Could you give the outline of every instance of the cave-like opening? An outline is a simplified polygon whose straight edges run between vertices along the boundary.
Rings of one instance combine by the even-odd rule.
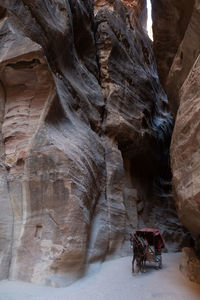
[[[123,159],[125,174],[125,184],[124,201],[128,215],[131,230],[135,230],[138,227],[146,227],[159,228],[163,234],[167,247],[169,251],[175,251],[180,250],[180,246],[184,235],[184,230],[178,219],[172,189],[172,175],[170,165],[170,145],[173,126],[173,119],[169,111],[167,97],[159,81],[154,78],[154,73],[151,73],[143,86],[145,86],[145,94],[148,89],[148,96],[142,97],[144,108],[142,112],[144,117],[141,120],[141,126],[143,135],[137,134],[133,141],[120,140],[119,146]],[[154,6],[152,6],[151,0],[147,0],[145,15],[147,16],[146,31],[153,42],[153,34],[152,27],[153,23],[152,16],[152,8],[154,14]],[[147,42],[145,57],[149,57],[149,53],[153,54],[154,50],[153,47],[154,43],[150,43],[145,34],[143,45]],[[146,58],[145,63],[147,64]]]

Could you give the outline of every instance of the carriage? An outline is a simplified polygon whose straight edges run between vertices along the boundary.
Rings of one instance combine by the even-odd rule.
[[[145,260],[150,262],[154,262],[156,263],[158,268],[162,268],[162,249],[165,248],[165,245],[161,234],[159,230],[158,229],[144,228],[136,231],[137,236],[145,241],[146,240],[147,242],[145,254]]]
[[[134,235],[132,235],[131,241],[133,248],[133,253],[132,270],[134,273],[134,261],[136,260],[137,265],[141,271],[145,269],[145,267],[146,261],[156,263],[156,267],[157,269],[162,268],[162,249],[166,247],[165,246],[164,241],[160,232],[158,229],[146,228],[142,228],[144,229],[137,230]]]

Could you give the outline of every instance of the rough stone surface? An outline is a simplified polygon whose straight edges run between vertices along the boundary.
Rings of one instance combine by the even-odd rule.
[[[186,31],[175,56],[166,81],[166,86],[165,88],[167,92],[169,99],[171,109],[173,113],[176,113],[180,103],[180,91],[197,58],[200,52],[200,36],[199,38],[200,24],[199,20],[200,18],[200,1],[196,0],[190,20]]]
[[[200,261],[196,256],[194,250],[191,248],[183,248],[182,253],[182,255],[180,265],[180,270],[183,274],[183,275],[187,277],[192,281],[200,284]]]
[[[162,84],[165,86],[168,74],[180,44],[183,38],[192,14],[194,4],[195,0],[178,0],[180,1],[172,0],[151,0],[152,4],[153,33],[154,37],[154,43],[153,47],[156,58],[158,71]]]
[[[200,96],[200,82],[199,78],[200,74],[200,38],[199,34],[200,28],[200,1],[162,1],[152,0],[154,25],[153,27],[155,40],[154,47],[159,73],[168,96],[170,105],[170,109],[172,113],[176,118],[172,139],[171,148],[171,165],[173,177],[173,186],[174,196],[180,220],[185,227],[192,233],[196,243],[196,249],[198,249],[200,230],[200,170],[199,159],[200,155],[199,150],[199,118],[200,108],[199,104]]]
[[[0,118],[1,128],[1,191],[0,203],[3,208],[0,212],[0,262],[3,267],[2,278],[23,280],[55,286],[66,285],[84,274],[88,263],[104,259],[109,255],[125,255],[129,247],[129,233],[138,226],[159,226],[167,238],[175,228],[181,237],[182,231],[177,219],[170,189],[169,146],[173,120],[168,111],[168,104],[166,96],[159,82],[152,51],[152,45],[144,29],[146,10],[143,1],[120,1],[86,0],[82,1],[18,0],[0,1],[0,88],[1,110]]]
[[[173,114],[175,116],[180,103],[180,90],[200,52],[200,40],[199,36],[200,26],[199,20],[200,18],[200,0],[190,1],[185,0],[177,1],[164,1],[152,0],[152,5],[153,13],[152,15],[154,23],[153,27],[154,37],[154,50],[156,58],[159,76],[167,94],[169,100],[170,110]]]
[[[199,184],[200,180],[199,143],[199,128],[200,124],[199,119],[200,107],[199,103],[200,97],[200,55],[196,61],[187,79],[184,83],[181,90],[180,97],[181,100],[176,120],[171,147],[171,157],[173,176],[173,184],[175,192],[175,197],[179,214],[180,220],[193,234],[198,235],[200,232],[200,189]]]

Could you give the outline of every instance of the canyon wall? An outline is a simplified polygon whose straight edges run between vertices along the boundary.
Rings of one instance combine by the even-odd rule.
[[[139,226],[157,227],[161,229],[169,248],[175,250],[182,239],[183,230],[177,219],[171,188],[171,174],[169,164],[169,149],[173,124],[173,118],[168,111],[168,101],[165,93],[160,84],[152,51],[152,43],[146,34],[146,1],[110,0],[36,0],[0,0],[0,66],[1,144],[0,249],[1,277],[57,286],[67,285],[84,274],[89,263],[105,259],[113,255],[123,255],[130,254],[129,233]]]
[[[155,42],[154,46],[157,62],[160,67],[159,71],[163,76],[163,83],[169,98],[170,106],[172,112],[176,117],[171,146],[171,164],[173,176],[173,187],[176,205],[181,222],[192,234],[195,241],[195,251],[200,258],[200,165],[199,161],[200,153],[200,141],[199,137],[200,123],[199,119],[200,109],[200,34],[200,1],[164,1],[152,0],[154,10],[153,15],[154,20]],[[182,262],[182,269],[193,281],[200,282],[200,273],[199,264],[196,264],[196,271],[191,274],[193,269],[191,261],[194,255],[188,251],[184,251],[184,260],[188,259],[188,263]],[[167,62],[169,57],[171,57],[168,67],[166,69]],[[166,32],[165,37],[161,36],[161,32]],[[160,61],[162,56],[165,57],[162,64]],[[174,44],[174,48],[169,47],[172,43]],[[159,26],[159,32],[156,31]]]

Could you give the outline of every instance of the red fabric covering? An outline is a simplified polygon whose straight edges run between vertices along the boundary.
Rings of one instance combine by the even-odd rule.
[[[157,229],[147,228],[143,228],[136,231],[138,232],[142,231],[140,232],[151,232],[155,234],[153,235],[161,235],[160,231]]]
[[[137,229],[136,234],[140,235],[138,234],[142,233],[146,233],[144,232],[149,233],[151,233],[160,240],[161,244],[161,246],[160,244],[161,248],[164,248],[165,246],[165,244],[161,234],[159,230],[158,229],[148,228],[143,228],[138,230]]]

